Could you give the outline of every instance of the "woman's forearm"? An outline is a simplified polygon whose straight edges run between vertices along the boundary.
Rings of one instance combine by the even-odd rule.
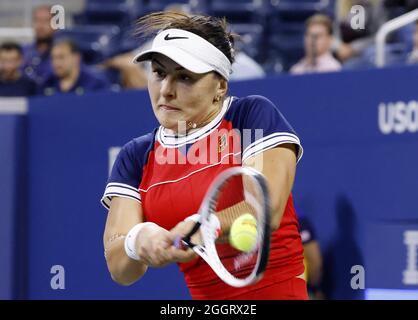
[[[276,179],[280,183],[276,184],[282,187],[273,186],[269,181],[269,190],[273,190],[273,192],[270,191],[271,207],[271,226],[273,231],[279,228],[282,218],[288,202],[291,189],[293,185],[294,177],[294,170],[293,172],[282,167],[277,167]]]
[[[132,284],[141,278],[145,273],[147,269],[147,265],[138,261],[132,259],[127,256],[125,252],[123,238],[117,242],[113,246],[106,251],[106,258],[108,269],[111,274],[112,279],[119,284],[127,286]]]
[[[294,181],[296,168],[296,147],[292,144],[283,144],[278,147],[265,151],[247,160],[245,164],[263,173],[266,178],[268,186],[271,209],[271,227],[273,231],[280,227],[281,220],[285,210]],[[260,164],[262,165],[260,169]]]

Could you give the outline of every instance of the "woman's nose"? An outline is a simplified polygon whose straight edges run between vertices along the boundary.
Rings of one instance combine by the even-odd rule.
[[[167,97],[171,97],[171,98],[175,96],[175,83],[173,77],[169,76],[166,76],[162,82],[161,89],[160,91],[162,96]]]

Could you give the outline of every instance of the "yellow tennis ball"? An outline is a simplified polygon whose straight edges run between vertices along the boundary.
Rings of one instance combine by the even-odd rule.
[[[235,248],[241,251],[248,252],[252,250],[256,243],[257,239],[257,222],[253,215],[249,213],[245,213],[236,219],[233,223],[230,229],[229,240],[231,245]]]

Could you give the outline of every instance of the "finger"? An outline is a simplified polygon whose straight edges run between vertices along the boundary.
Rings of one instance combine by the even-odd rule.
[[[152,265],[152,261],[150,260],[148,256],[143,255],[139,255],[140,259],[141,262],[145,263],[145,264],[150,266]]]
[[[169,251],[165,246],[161,245],[157,247],[155,251],[155,261],[161,265],[165,265],[169,263],[173,262],[172,256],[171,255]]]
[[[149,258],[150,263],[151,261],[152,266],[156,267],[162,264],[162,260],[163,260],[159,251],[157,252],[155,249],[150,253]]]
[[[171,245],[169,241],[165,238],[161,238],[161,239],[155,241],[153,249],[151,250],[150,257],[155,265],[162,266],[167,264],[173,262],[173,260],[171,254],[168,249]]]
[[[174,247],[178,249],[184,250],[188,248],[187,247],[183,242],[183,237],[181,235],[177,235],[174,240],[173,243]]]
[[[197,255],[192,251],[181,257],[176,258],[174,261],[177,262],[184,263],[192,261],[192,260],[197,258]]]
[[[195,252],[191,249],[189,248],[186,250],[178,249],[174,247],[173,246],[170,250],[172,257],[173,260],[177,262],[182,262],[189,261],[196,257],[197,256]]]
[[[150,249],[149,246],[140,246],[138,249],[138,255],[140,258],[140,260],[150,266],[157,266],[159,263],[159,261],[157,261],[155,254],[153,254],[155,250],[151,247]]]

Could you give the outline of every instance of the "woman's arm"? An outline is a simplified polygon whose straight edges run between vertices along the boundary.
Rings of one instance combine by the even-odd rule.
[[[103,64],[104,67],[111,68],[115,69],[119,71],[121,75],[121,80],[122,84],[125,89],[143,89],[147,87],[147,74],[145,70],[139,65],[132,63],[134,56],[136,56],[131,53],[127,53],[125,54],[121,54],[107,60]]]
[[[309,286],[314,288],[318,288],[321,284],[322,272],[322,257],[318,241],[314,240],[304,244],[304,255],[307,262],[307,267],[308,273],[307,277]]]
[[[261,172],[266,178],[268,186],[272,212],[271,227],[274,230],[278,228],[292,188],[294,180],[296,167],[296,146],[293,144],[282,144],[275,148],[263,152],[255,156],[248,158],[243,164],[243,166],[249,166]],[[218,212],[217,216],[221,221],[222,233],[227,234],[234,220],[242,214],[247,212],[251,212],[251,208],[245,202],[241,202],[230,207]],[[176,227],[171,230],[174,235],[179,235],[184,236],[193,227],[194,223],[190,221],[184,222],[179,223]],[[229,240],[225,237],[221,236],[217,241],[224,242]],[[190,254],[185,261],[190,260],[194,256]],[[201,243],[197,236],[194,243]],[[176,257],[177,261],[181,261],[180,257]]]
[[[141,204],[134,200],[128,198],[118,197],[114,197],[112,200],[107,220],[103,239],[107,264],[113,280],[122,285],[130,285],[142,277],[149,266],[156,267],[161,267],[173,262],[187,258],[193,254],[185,253],[181,250],[172,248],[174,237],[169,231],[155,224],[149,224],[144,226],[136,237],[135,250],[141,261],[133,260],[126,254],[124,244],[125,238],[129,231],[136,225],[143,222],[143,214]]]
[[[113,197],[107,219],[103,239],[105,253],[108,269],[114,281],[122,285],[129,285],[133,283],[143,276],[147,269],[147,265],[141,262],[129,258],[125,252],[124,245],[125,237],[131,228],[137,224],[143,222],[143,218],[142,209],[140,203],[132,199],[120,197]]]
[[[274,230],[279,227],[290,193],[292,189],[295,176],[296,166],[296,146],[293,144],[282,144],[275,148],[270,149],[263,152],[246,160],[243,165],[251,167],[261,172],[266,178],[268,186],[271,203],[272,215],[271,227]]]

